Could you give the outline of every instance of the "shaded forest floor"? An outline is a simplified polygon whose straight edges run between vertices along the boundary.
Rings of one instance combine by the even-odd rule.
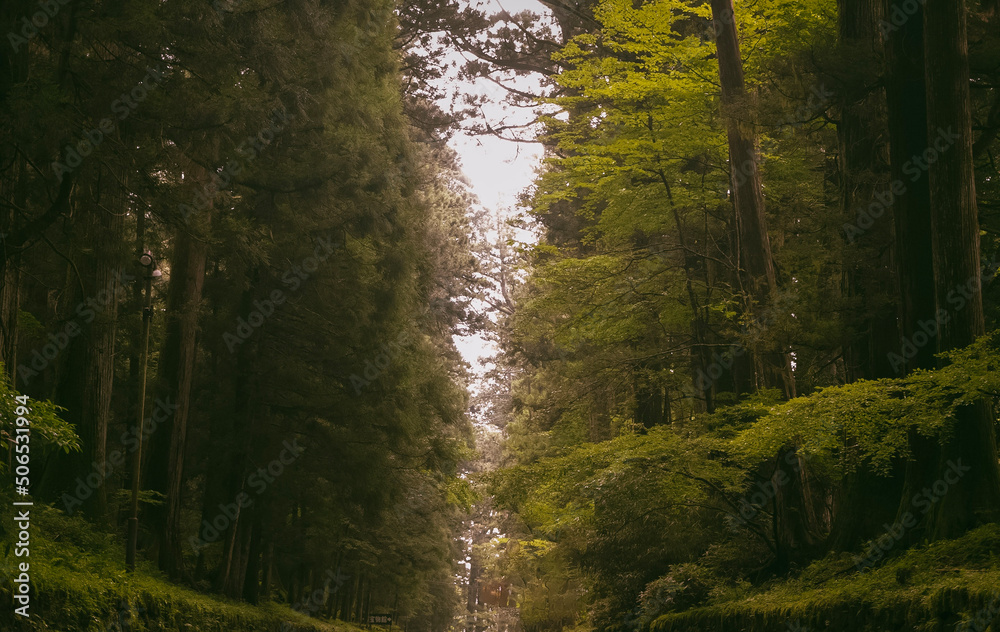
[[[699,607],[658,617],[650,626],[650,632],[698,632],[933,631],[986,632],[991,622],[1000,621],[1000,524],[981,527],[959,539],[939,542],[891,557],[863,572],[858,572],[855,554],[835,553],[810,565],[796,576],[758,586],[745,585],[716,589],[707,603]],[[125,570],[121,548],[115,537],[97,531],[80,518],[70,518],[55,509],[38,506],[31,558],[32,598],[29,621],[5,611],[0,617],[0,629],[12,632],[50,630],[65,632],[173,631],[278,632],[357,632],[362,629],[351,624],[322,622],[276,603],[254,606],[204,594],[171,583],[150,567],[141,568],[133,577]],[[11,600],[17,559],[6,545],[0,553],[0,599]]]
[[[986,525],[960,538],[910,550],[858,573],[855,555],[845,553],[833,554],[809,566],[796,577],[755,587],[734,588],[717,591],[706,605],[682,612],[664,615],[653,621],[650,632],[773,632],[814,632],[822,630],[852,632],[943,631],[984,632],[998,629],[1000,610],[1000,525]]]
[[[284,605],[273,603],[255,606],[201,593],[169,582],[151,565],[142,562],[134,575],[127,573],[124,563],[124,551],[118,538],[98,531],[80,518],[71,518],[52,508],[35,506],[32,510],[33,526],[30,558],[31,592],[30,619],[24,619],[5,607],[0,615],[0,628],[6,632],[48,630],[68,632],[357,632],[362,628],[342,622],[324,623]],[[15,558],[10,543],[0,546],[0,601],[11,604],[17,565],[26,558]]]

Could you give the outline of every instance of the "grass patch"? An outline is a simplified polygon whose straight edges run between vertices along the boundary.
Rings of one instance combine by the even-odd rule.
[[[861,573],[857,569],[854,555],[832,554],[812,564],[796,577],[772,583],[750,590],[724,592],[702,607],[658,617],[650,626],[651,632],[801,632],[828,631],[859,632],[964,630],[980,632],[1000,630],[1000,625],[989,626],[1000,614],[1000,525],[985,525],[958,539],[939,542],[907,551]]]
[[[274,602],[256,606],[202,593],[170,583],[150,564],[142,561],[134,574],[127,573],[124,564],[124,547],[118,538],[94,529],[82,519],[69,517],[52,507],[38,506],[32,508],[30,557],[15,558],[9,533],[0,551],[0,602],[12,603],[18,564],[26,560],[30,565],[32,596],[28,619],[19,616],[5,606],[0,613],[0,629],[12,632],[57,631],[62,632],[118,632],[123,629],[132,632],[291,632],[359,632],[362,628],[342,622],[322,622]]]

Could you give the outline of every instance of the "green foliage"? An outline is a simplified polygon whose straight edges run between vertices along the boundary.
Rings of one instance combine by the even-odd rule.
[[[135,574],[128,573],[124,566],[124,551],[119,538],[97,530],[80,517],[69,517],[50,506],[36,505],[32,509],[32,541],[30,568],[33,589],[32,614],[41,611],[28,626],[7,607],[0,615],[0,622],[6,630],[64,629],[85,632],[106,632],[119,629],[126,617],[137,632],[156,630],[181,632],[192,629],[221,632],[235,629],[262,632],[275,630],[288,620],[298,632],[347,632],[361,629],[347,623],[323,624],[285,606],[274,604],[258,607],[208,596],[169,583],[148,564],[142,564]],[[17,558],[8,549],[0,559],[0,598],[12,601],[14,569],[25,558]]]
[[[851,554],[832,554],[812,564],[797,576],[751,589],[745,587],[716,593],[704,606],[685,612],[666,614],[654,620],[649,629],[655,632],[716,629],[718,625],[762,632],[788,630],[791,624],[797,624],[801,629],[862,630],[869,632],[907,627],[918,629],[974,623],[978,618],[983,628],[982,615],[998,604],[996,587],[1000,576],[1000,568],[995,553],[1000,535],[996,525],[986,525],[959,538],[909,550],[876,569],[863,573],[858,573]]]
[[[712,599],[745,591],[747,572],[769,544],[769,510],[757,508],[745,528],[735,518],[740,512],[739,500],[757,491],[753,475],[789,446],[795,447],[812,472],[842,486],[844,477],[863,465],[880,474],[908,453],[907,435],[912,430],[944,442],[957,406],[1000,394],[996,336],[987,336],[970,347],[947,354],[945,367],[894,380],[859,381],[849,385],[827,388],[782,403],[776,392],[763,391],[743,402],[695,419],[685,430],[663,426],[597,443],[582,442],[558,456],[545,457],[485,475],[496,503],[518,514],[521,530],[491,543],[491,550],[503,557],[501,573],[522,578],[525,604],[553,599],[552,586],[591,585],[587,593],[574,589],[559,594],[559,600],[575,596],[578,609],[589,603],[590,621],[611,625],[606,617],[633,610],[629,625],[644,625],[660,614],[685,610]],[[542,627],[557,625],[532,606],[535,624]],[[560,564],[579,568],[584,574],[568,584],[565,579],[569,570]],[[629,602],[629,594],[636,595],[637,605]]]
[[[133,457],[142,325],[134,249],[150,249],[159,263],[163,282],[154,284],[146,397],[147,412],[159,401],[186,402],[143,434],[139,556],[153,555],[173,580],[239,599],[297,601],[336,568],[355,579],[343,593],[371,592],[371,608],[392,609],[414,631],[445,628],[459,599],[453,582],[460,517],[474,496],[457,471],[471,453],[464,368],[451,336],[470,326],[474,268],[466,214],[474,200],[451,152],[437,137],[443,117],[422,89],[405,87],[402,60],[420,58],[398,28],[397,3],[386,1],[202,2],[198,1],[67,4],[42,36],[6,59],[0,70],[0,232],[5,240],[0,269],[3,310],[13,304],[20,329],[15,333],[5,310],[3,354],[27,367],[46,341],[69,339],[35,376],[18,369],[18,381],[32,397],[34,471],[46,473],[37,501],[62,499],[114,456]],[[128,467],[112,467],[82,509],[97,523],[119,532],[131,484]],[[109,115],[114,130],[60,184],[49,167]],[[161,68],[167,77],[121,120],[110,109],[148,68]],[[205,528],[244,492],[252,502],[198,547]],[[38,7],[18,0],[0,7],[0,23],[13,24]],[[425,29],[441,14],[401,11],[407,29]],[[231,564],[230,542],[257,542],[240,564]],[[282,450],[293,441],[304,450],[290,464]],[[48,398],[77,426],[59,424]],[[356,610],[337,602],[337,616],[357,618]],[[107,280],[123,273],[109,302]],[[407,114],[429,114],[430,128]],[[0,408],[5,435],[13,418]],[[427,82],[410,67],[407,81]],[[95,300],[106,305],[85,317]]]
[[[633,604],[627,594],[636,594],[671,566],[697,558],[712,539],[721,536],[719,517],[724,513],[717,492],[738,493],[742,483],[742,473],[710,458],[710,443],[687,438],[666,427],[657,427],[644,434],[625,434],[607,442],[583,445],[562,456],[542,459],[530,465],[506,469],[489,476],[495,501],[501,506],[517,511],[523,523],[524,538],[494,544],[506,557],[504,573],[523,578],[525,599],[543,601],[555,585],[567,587],[560,599],[574,598],[578,610],[591,600],[599,600],[594,607],[611,613],[631,611]],[[568,570],[547,571],[552,565],[570,562],[580,567],[590,579],[587,593],[579,589],[582,578],[569,583],[558,581]]]
[[[13,388],[6,376],[6,372],[0,362],[0,431],[0,437],[13,442],[18,434],[16,428],[30,428],[30,451],[40,457],[59,451],[67,453],[80,451],[79,437],[75,434],[73,426],[60,418],[59,411],[63,409],[49,401],[35,400],[21,394]],[[6,472],[7,463],[0,463],[0,472]],[[5,477],[5,488],[9,482],[9,477]],[[23,418],[27,423],[18,422]]]
[[[855,470],[861,462],[869,465],[873,471],[887,473],[894,459],[909,457],[908,437],[911,430],[943,441],[949,436],[957,408],[985,398],[995,398],[1000,392],[997,335],[985,336],[969,347],[944,354],[947,364],[940,369],[917,371],[905,378],[859,381],[846,385],[821,389],[812,394],[773,406],[750,427],[742,431],[733,442],[734,452],[743,456],[751,463],[770,458],[786,445],[796,445],[806,457],[818,456],[836,466],[841,474]]]

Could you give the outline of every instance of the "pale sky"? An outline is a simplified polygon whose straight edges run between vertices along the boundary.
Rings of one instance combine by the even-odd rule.
[[[541,146],[535,143],[518,143],[505,141],[490,135],[473,137],[459,132],[449,144],[461,155],[464,171],[472,182],[474,190],[486,208],[495,209],[515,206],[517,194],[531,183],[535,169],[542,155]],[[530,122],[537,113],[521,108],[514,108],[503,103],[506,93],[501,87],[483,79],[472,85],[452,79],[448,86],[463,93],[472,92],[490,97],[483,114],[495,125],[501,122],[519,124]],[[536,0],[479,0],[472,4],[488,13],[504,10],[512,13],[528,10],[548,16],[548,10]],[[535,87],[536,82],[524,77],[512,85],[529,92]],[[524,130],[516,132],[523,137],[531,137],[530,133]]]
[[[538,143],[519,143],[502,140],[494,136],[473,136],[457,132],[449,144],[459,153],[463,169],[482,205],[492,213],[504,217],[515,214],[518,195],[531,184],[543,152]],[[481,80],[472,85],[452,78],[446,87],[453,92],[484,94],[490,98],[484,108],[484,114],[494,126],[500,122],[521,124],[531,121],[537,114],[524,108],[517,108],[504,104],[505,91],[491,82]],[[466,361],[472,365],[474,373],[481,374],[485,368],[478,358],[495,353],[493,347],[479,336],[455,337],[456,345]],[[505,10],[511,13],[527,10],[548,15],[547,9],[535,0],[485,0],[472,3],[489,13]],[[532,90],[534,81],[522,79],[516,84],[519,89]],[[525,129],[516,133],[524,139],[532,136]]]

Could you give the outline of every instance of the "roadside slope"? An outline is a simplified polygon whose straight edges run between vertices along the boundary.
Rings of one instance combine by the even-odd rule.
[[[758,589],[726,592],[702,607],[661,616],[652,622],[649,632],[802,632],[823,630],[841,632],[966,631],[984,632],[990,623],[1000,622],[1000,525],[986,525],[959,539],[939,542],[903,553],[870,570],[858,572],[852,554],[831,555],[811,565],[795,578],[766,585]]]
[[[28,620],[13,613],[13,608],[0,608],[0,629],[11,632],[54,630],[62,632],[146,632],[355,632],[361,628],[343,622],[325,623],[285,606],[274,603],[255,606],[201,593],[169,582],[150,566],[141,565],[134,575],[127,574],[123,561],[124,553],[110,535],[97,532],[81,519],[69,518],[51,507],[35,507],[30,554],[31,599]],[[17,565],[26,558],[14,558],[12,547],[5,543],[0,549],[0,601],[9,605],[13,600]]]

